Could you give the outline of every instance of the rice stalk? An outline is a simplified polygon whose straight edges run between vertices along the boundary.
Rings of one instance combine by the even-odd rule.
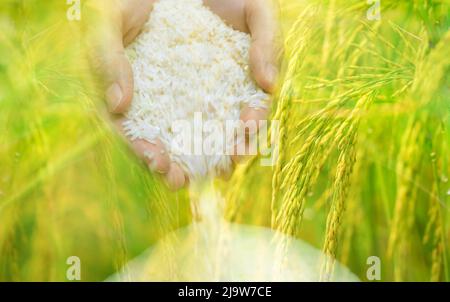
[[[228,186],[229,188],[227,191],[225,198],[226,202],[225,217],[227,221],[235,221],[236,217],[241,205],[241,201],[245,184],[248,179],[249,172],[259,160],[259,156],[254,156],[245,163],[237,168]]]
[[[348,118],[348,122],[343,124],[336,135],[336,139],[339,143],[338,148],[340,151],[338,159],[335,178],[332,189],[333,193],[330,210],[327,219],[325,240],[323,250],[326,257],[322,266],[320,279],[323,281],[329,281],[332,276],[338,243],[338,235],[341,222],[345,207],[345,202],[347,198],[350,184],[350,180],[354,165],[356,161],[356,144],[358,127],[361,115],[361,111],[365,111],[370,104],[373,98],[370,96],[364,96],[357,104],[351,115]]]
[[[397,192],[395,200],[395,207],[393,217],[392,225],[389,236],[387,248],[387,256],[392,259],[393,255],[398,259],[404,259],[406,251],[407,240],[412,222],[408,220],[414,217],[411,213],[411,207],[413,207],[416,201],[415,198],[417,190],[416,184],[421,160],[421,148],[419,147],[423,142],[422,130],[423,130],[422,122],[413,117],[410,121],[402,140],[402,144],[398,156],[396,169],[397,177]],[[403,265],[404,261],[397,261],[394,268],[396,281],[401,281],[405,274]]]
[[[436,126],[434,123],[429,123],[429,130],[437,130],[427,145],[427,149],[430,153],[431,164],[433,179],[432,189],[429,198],[428,221],[425,230],[423,241],[424,244],[430,242],[432,246],[431,260],[430,281],[434,282],[438,282],[442,280],[443,274],[447,272],[446,267],[447,266],[445,238],[445,227],[442,208],[447,205],[443,202],[446,198],[442,196],[442,178],[439,176],[443,174],[442,168],[445,168],[443,159],[442,146],[444,140],[442,136],[445,132],[442,124]]]
[[[120,210],[117,189],[117,184],[113,162],[110,151],[106,149],[102,152],[104,156],[103,166],[106,167],[107,177],[111,186],[108,192],[107,202],[111,217],[112,225],[112,229],[114,233],[114,243],[117,247],[114,249],[116,254],[114,261],[116,271],[121,273],[121,276],[125,276],[125,278],[129,278],[126,263],[128,259],[127,245],[124,230],[124,224],[123,217]],[[127,279],[122,281],[129,281]]]
[[[311,6],[305,10],[297,19],[287,36],[286,41],[286,49],[294,49],[293,53],[286,52],[286,55],[289,59],[285,76],[285,81],[281,90],[276,109],[273,119],[279,121],[279,130],[277,140],[274,147],[276,148],[278,156],[273,168],[272,185],[271,210],[271,226],[275,228],[276,220],[276,214],[278,211],[278,194],[281,177],[281,173],[285,160],[285,153],[288,131],[287,127],[290,115],[290,109],[292,105],[292,100],[294,92],[293,87],[292,77],[296,74],[301,72],[302,56],[306,53],[308,42],[311,38],[312,33],[310,28],[306,26],[316,11],[315,7]],[[294,36],[296,40],[293,48],[289,44]]]
[[[444,244],[443,240],[445,235],[444,234],[444,229],[443,225],[441,209],[441,205],[439,201],[437,185],[433,186],[432,196],[430,196],[430,204],[428,216],[429,218],[426,228],[425,233],[423,240],[424,244],[431,242],[433,246],[431,257],[431,264],[432,262],[430,273],[430,281],[435,282],[441,281],[441,277],[443,269]]]
[[[333,127],[324,125],[324,123],[320,123],[308,137],[300,150],[286,165],[284,169],[285,175],[281,187],[286,192],[283,196],[280,209],[276,216],[276,228],[283,233],[294,236],[296,224],[301,220],[303,213],[306,196],[312,185],[317,178],[319,170],[327,156],[323,156],[325,149],[330,150],[329,145],[332,132],[330,131]],[[321,162],[318,158],[322,158]]]
[[[10,204],[22,199],[25,195],[31,191],[39,184],[44,181],[48,177],[54,174],[65,167],[69,162],[73,160],[78,156],[93,146],[98,142],[99,136],[98,132],[93,134],[89,136],[75,147],[71,150],[59,158],[51,162],[45,167],[39,171],[35,177],[25,186],[20,190],[16,192],[11,196],[5,200],[0,204],[0,213]]]
[[[352,185],[350,189],[345,219],[347,223],[344,223],[345,227],[341,247],[341,251],[340,262],[345,265],[348,264],[353,245],[353,237],[359,216],[358,206],[357,202],[360,202],[359,197],[361,193],[360,166],[361,160],[356,161],[352,178],[350,182]],[[357,154],[356,158],[363,158],[361,154]]]

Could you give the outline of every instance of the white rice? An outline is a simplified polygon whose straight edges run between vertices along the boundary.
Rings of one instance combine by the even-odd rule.
[[[134,75],[134,97],[127,115],[128,121],[124,123],[127,135],[134,139],[142,139],[152,142],[157,138],[163,142],[172,161],[177,162],[192,179],[229,170],[231,166],[230,157],[225,152],[223,145],[213,145],[208,154],[193,154],[192,149],[187,150],[180,145],[180,133],[173,133],[172,122],[180,120],[187,121],[193,126],[195,113],[202,112],[203,125],[208,120],[219,120],[222,126],[227,121],[232,121],[233,127],[226,128],[226,139],[233,138],[231,134],[239,125],[240,110],[246,103],[251,107],[264,107],[264,102],[268,97],[252,80],[248,67],[249,49],[251,40],[249,35],[232,29],[206,7],[201,0],[161,0],[155,3],[151,15],[142,32],[133,44],[128,47],[127,54],[131,62]],[[203,138],[211,135],[203,130]]]

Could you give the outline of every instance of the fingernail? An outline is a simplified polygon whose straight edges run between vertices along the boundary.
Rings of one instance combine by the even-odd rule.
[[[148,165],[149,169],[153,172],[156,172],[161,174],[165,174],[165,172],[159,169],[158,168],[158,164],[156,160],[156,154],[150,151],[146,151],[144,152],[144,156],[148,161]]]
[[[109,108],[110,112],[115,112],[119,106],[121,102],[123,97],[123,93],[120,87],[117,83],[114,83],[107,89],[106,94],[106,98]]]
[[[145,158],[146,158],[151,161],[155,158],[155,154],[153,152],[149,151],[145,151],[143,154]]]
[[[161,172],[157,171],[157,164],[155,160],[151,160],[148,165],[149,168],[151,172],[155,172],[159,173]]]
[[[149,151],[145,151],[144,153],[144,157],[148,160],[148,165],[149,169],[153,172],[155,172],[157,168],[157,164],[155,159],[155,155],[154,153]]]

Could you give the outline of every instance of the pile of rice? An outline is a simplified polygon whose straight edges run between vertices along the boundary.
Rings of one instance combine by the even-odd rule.
[[[213,152],[194,154],[193,147],[188,150],[180,144],[180,133],[174,133],[173,122],[181,120],[189,122],[194,130],[194,116],[198,118],[200,113],[204,125],[209,120],[219,120],[223,126],[226,122],[234,126],[223,128],[228,140],[239,125],[240,110],[245,105],[252,107],[263,107],[268,97],[252,80],[248,66],[249,58],[250,36],[229,27],[216,15],[203,5],[202,0],[160,0],[154,4],[154,9],[140,36],[127,49],[127,54],[130,60],[134,75],[134,97],[124,125],[127,135],[132,139],[143,139],[153,143],[155,139],[160,139],[165,146],[171,160],[179,164],[190,178],[196,178],[228,171],[231,167],[231,159],[224,147],[230,142],[212,146]],[[211,136],[203,130],[193,138],[198,141],[198,135]]]

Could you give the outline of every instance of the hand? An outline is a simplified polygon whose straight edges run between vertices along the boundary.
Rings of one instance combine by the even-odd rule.
[[[133,95],[133,80],[132,69],[124,50],[126,46],[136,38],[147,21],[152,9],[152,5],[157,0],[93,0],[87,3],[87,10],[90,14],[88,18],[89,26],[95,26],[94,30],[89,30],[90,35],[88,39],[93,52],[90,59],[92,65],[101,78],[105,97],[112,120],[124,137],[123,125],[124,119],[123,114],[130,105]],[[157,140],[154,144],[141,139],[131,140],[126,138],[134,153],[146,163],[151,170],[163,175],[170,188],[175,190],[184,186],[187,181],[183,171],[178,164],[171,162],[167,152],[161,141]]]
[[[93,50],[91,57],[92,65],[102,78],[107,104],[113,120],[123,134],[122,123],[125,119],[121,114],[125,112],[130,105],[133,94],[133,79],[132,70],[124,50],[139,34],[151,12],[153,3],[157,0],[96,0],[88,2],[88,9],[98,21],[94,23],[96,27],[89,39]],[[203,0],[207,6],[235,29],[250,33],[252,37],[252,43],[250,51],[250,67],[255,80],[261,88],[268,92],[272,92],[275,84],[277,73],[275,48],[276,25],[274,11],[267,0]],[[151,170],[162,174],[173,191],[181,188],[189,181],[178,164],[171,162],[163,144],[158,140],[153,144],[140,139],[132,141],[128,140],[132,148],[138,157],[144,160]],[[242,109],[241,118],[244,122],[251,120],[259,121],[267,118],[269,110],[258,110],[248,107]],[[232,156],[234,162],[238,161],[240,157]]]
[[[229,25],[235,29],[250,34],[252,39],[250,51],[250,68],[255,81],[264,90],[269,93],[272,93],[275,87],[278,70],[277,58],[279,54],[276,49],[279,44],[277,40],[278,26],[275,13],[276,9],[272,0],[204,0],[204,2],[212,11],[218,15]],[[266,120],[269,115],[269,108],[265,109],[256,109],[247,106],[242,109],[240,118],[243,122],[254,121],[259,125],[259,121]],[[249,142],[256,133],[246,133],[246,139],[242,144],[248,145]],[[244,156],[236,154],[232,156],[232,160],[237,164]],[[240,150],[247,150],[246,146]],[[237,145],[235,151],[239,147]]]

